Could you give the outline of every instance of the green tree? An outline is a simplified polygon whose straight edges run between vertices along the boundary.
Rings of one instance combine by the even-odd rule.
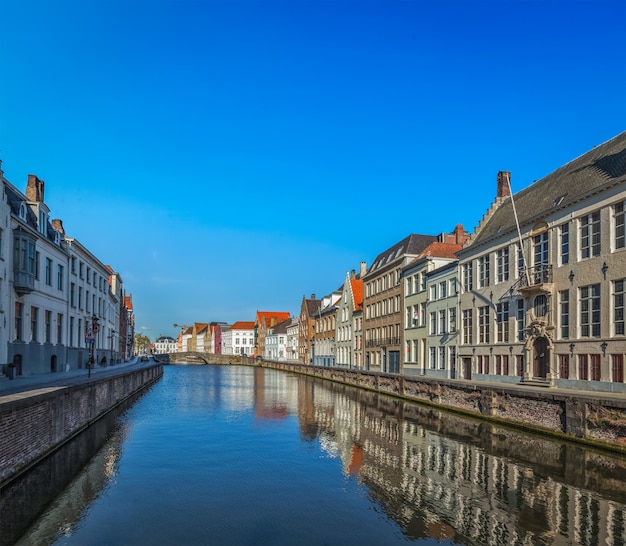
[[[135,354],[145,353],[149,352],[151,342],[150,338],[142,334],[136,333],[134,338],[135,350]]]

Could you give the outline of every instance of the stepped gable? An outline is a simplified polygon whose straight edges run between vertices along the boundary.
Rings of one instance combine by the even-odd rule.
[[[354,310],[358,311],[362,310],[363,306],[363,281],[359,279],[350,279],[350,282],[352,295]]]
[[[524,189],[514,195],[514,200],[520,226],[528,225],[534,222],[603,190],[626,182],[626,131],[580,156]],[[511,199],[509,196],[491,215],[470,243],[472,246],[483,243],[502,234],[516,230],[515,219]]]

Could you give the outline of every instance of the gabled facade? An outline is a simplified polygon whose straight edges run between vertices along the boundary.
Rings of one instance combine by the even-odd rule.
[[[337,311],[341,298],[341,291],[336,291],[322,298],[321,304],[315,319],[315,330],[312,347],[312,365],[330,367],[335,366],[336,334],[336,327]]]
[[[265,337],[269,329],[281,322],[290,318],[290,312],[267,312],[257,311],[255,321],[255,351],[254,356],[259,356],[263,357],[265,354]]]
[[[265,339],[265,353],[264,358],[275,361],[286,361],[288,352],[287,337],[287,328],[292,324],[292,319],[289,318],[268,329]]]
[[[365,339],[365,369],[375,371],[401,373],[401,357],[403,325],[403,312],[401,275],[402,269],[431,243],[437,240],[436,236],[412,234],[378,255],[363,278],[364,300],[363,304],[364,312],[363,326]]]
[[[457,296],[457,277],[458,273],[457,260],[451,260],[448,264],[426,273],[426,293],[428,294],[427,317],[426,364],[424,374],[429,376],[450,379],[456,379],[457,324],[458,305]]]
[[[299,359],[298,345],[299,341],[299,316],[297,317],[292,317],[291,322],[287,328],[287,359],[294,362],[298,361]]]
[[[251,356],[254,354],[254,337],[255,323],[252,321],[237,321],[231,325],[228,329],[224,329],[222,333],[223,347],[224,354],[230,355]]]
[[[414,259],[402,269],[402,284],[404,315],[403,344],[404,364],[403,369],[404,373],[412,375],[425,375],[429,367],[429,354],[427,348],[427,339],[430,326],[428,304],[437,300],[432,298],[431,292],[427,289],[426,282],[428,274],[436,269],[452,262],[456,263],[457,259],[455,253],[460,250],[468,237],[462,226],[458,225],[452,234],[441,234],[436,241],[430,244]],[[444,289],[439,289],[438,293],[442,293]]]
[[[366,271],[365,262],[361,262],[361,267],[358,277],[355,271],[347,272],[340,299],[338,305],[336,323],[336,365],[340,367],[357,368],[362,367],[362,332],[363,284],[361,277]]]
[[[312,294],[310,300],[303,296],[300,310],[298,328],[298,333],[299,339],[298,344],[299,360],[304,364],[309,364],[313,362],[312,343],[315,331],[315,317],[319,312],[321,301],[316,299],[315,294]]]
[[[554,385],[565,388],[625,392],[624,365],[626,342],[624,319],[624,284],[626,280],[626,256],[624,207],[626,203],[626,131],[574,160],[511,197],[508,172],[498,174],[496,200],[459,256],[461,288],[459,320],[462,324],[459,351],[464,377],[477,380]]]

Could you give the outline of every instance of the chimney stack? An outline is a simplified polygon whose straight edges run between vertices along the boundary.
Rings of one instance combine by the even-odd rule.
[[[65,233],[61,219],[53,219],[51,222],[53,228],[57,231],[63,235],[65,235]]]
[[[497,177],[497,197],[502,199],[511,196],[510,185],[510,172],[504,171],[499,171]]]
[[[43,203],[44,199],[44,181],[37,178],[37,176],[29,173],[27,183],[26,194],[27,200],[31,202]]]

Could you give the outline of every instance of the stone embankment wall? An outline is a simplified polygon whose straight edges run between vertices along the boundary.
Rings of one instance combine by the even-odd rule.
[[[169,354],[170,363],[187,363],[260,366],[318,377],[469,416],[526,430],[550,435],[626,454],[626,397],[615,394],[577,391],[525,385],[503,385],[469,381],[436,379],[423,376],[407,376],[338,368],[329,368],[305,365],[292,362],[278,362],[228,355],[213,355],[196,353]]]
[[[626,454],[626,397],[552,389],[551,388],[516,385],[504,386],[459,380],[430,379],[426,377],[411,377],[345,369],[317,367],[291,363],[259,361],[257,365],[318,377],[394,396],[415,402],[535,432],[539,432]]]
[[[112,409],[159,379],[164,371],[161,363],[115,375],[104,377],[94,377],[91,381],[69,386],[44,388],[10,397],[0,404],[0,484],[7,482],[27,469],[68,440],[92,424]]]

